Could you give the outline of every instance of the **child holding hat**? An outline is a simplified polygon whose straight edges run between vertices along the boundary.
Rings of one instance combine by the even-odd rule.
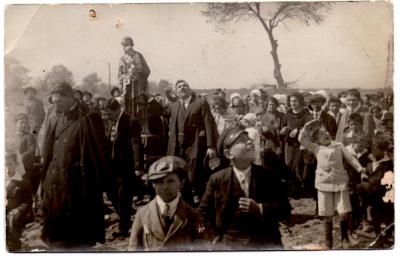
[[[343,157],[348,161],[350,165],[360,173],[365,172],[365,168],[363,168],[354,156],[349,153],[343,144],[333,141],[327,129],[322,125],[320,120],[313,120],[306,123],[299,133],[299,142],[308,150],[314,154],[317,160],[317,165],[315,183],[315,187],[318,192],[318,214],[325,218],[325,236],[327,248],[331,249],[333,244],[333,217],[336,210],[339,214],[341,233],[342,248],[349,246],[348,227],[348,220],[349,214],[352,210],[350,202],[349,189],[349,177],[343,165]]]

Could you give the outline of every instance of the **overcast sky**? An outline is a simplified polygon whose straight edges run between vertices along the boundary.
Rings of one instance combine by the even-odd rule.
[[[8,55],[16,58],[31,71],[31,76],[42,76],[54,65],[63,64],[73,72],[76,83],[80,84],[83,77],[92,72],[97,72],[104,82],[108,82],[108,71],[107,62],[111,64],[111,81],[116,84],[118,59],[123,54],[120,42],[124,36],[132,36],[135,42],[135,49],[143,54],[151,69],[150,80],[158,81],[163,78],[174,82],[178,79],[184,78],[195,88],[241,88],[257,83],[275,83],[273,76],[273,66],[268,39],[261,25],[255,21],[242,21],[224,34],[216,32],[214,24],[206,22],[206,18],[201,15],[204,4],[133,4],[129,5],[46,5],[38,6],[20,5],[8,6],[5,15],[5,50]],[[392,7],[388,3],[378,2],[350,3],[335,3],[323,24],[309,26],[293,24],[281,25],[274,31],[279,45],[278,51],[285,81],[297,81],[297,86],[304,88],[316,88],[349,87],[374,88],[383,87],[386,70],[387,46],[393,27]],[[96,9],[97,19],[91,19],[88,14],[90,9]]]

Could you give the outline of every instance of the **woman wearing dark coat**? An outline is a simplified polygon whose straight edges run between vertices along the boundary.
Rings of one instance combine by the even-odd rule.
[[[300,130],[304,125],[307,122],[313,119],[313,117],[309,111],[304,108],[304,104],[303,97],[300,93],[296,92],[290,94],[288,98],[290,109],[288,109],[286,116],[286,125],[282,128],[281,133],[284,137],[285,145],[285,161],[296,177],[297,186],[303,182],[303,171],[304,167],[303,154],[299,143],[297,139]]]

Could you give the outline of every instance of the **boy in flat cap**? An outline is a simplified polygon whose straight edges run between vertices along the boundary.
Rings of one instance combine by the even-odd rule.
[[[196,210],[195,210],[181,198],[179,190],[181,189],[187,176],[187,163],[182,159],[175,156],[166,156],[157,161],[150,166],[149,172],[147,177],[155,189],[156,197],[146,205],[138,210],[131,231],[129,242],[128,250],[163,251],[177,251],[204,250],[203,243],[201,237],[204,229],[201,223]]]
[[[283,249],[279,227],[279,222],[289,216],[291,210],[285,186],[279,177],[279,172],[269,168],[252,164],[255,155],[254,144],[245,131],[237,127],[230,127],[225,130],[218,140],[218,152],[223,161],[230,160],[230,166],[211,175],[199,207],[199,211],[205,226],[207,234],[215,249],[226,250],[260,250]]]

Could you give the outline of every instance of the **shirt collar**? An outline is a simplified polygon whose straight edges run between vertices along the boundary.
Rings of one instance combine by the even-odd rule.
[[[169,209],[169,215],[172,216],[175,214],[180,197],[179,194],[178,194],[176,198],[169,202],[168,201]],[[156,202],[159,208],[161,213],[163,212],[165,208],[167,203],[162,200],[160,196],[157,195],[156,198]]]
[[[189,97],[185,99],[181,99],[181,103],[182,101],[185,105],[186,106],[189,104],[192,97],[193,96],[189,96]]]
[[[249,167],[243,170],[240,170],[234,166],[232,166],[234,172],[237,178],[240,180],[241,177],[245,176],[248,181],[250,177],[251,164]]]
[[[383,162],[388,161],[390,160],[389,156],[385,155],[382,159],[378,160],[375,160],[377,159],[373,156],[372,152],[369,156],[369,159],[373,161],[373,163],[378,164],[382,163]]]

